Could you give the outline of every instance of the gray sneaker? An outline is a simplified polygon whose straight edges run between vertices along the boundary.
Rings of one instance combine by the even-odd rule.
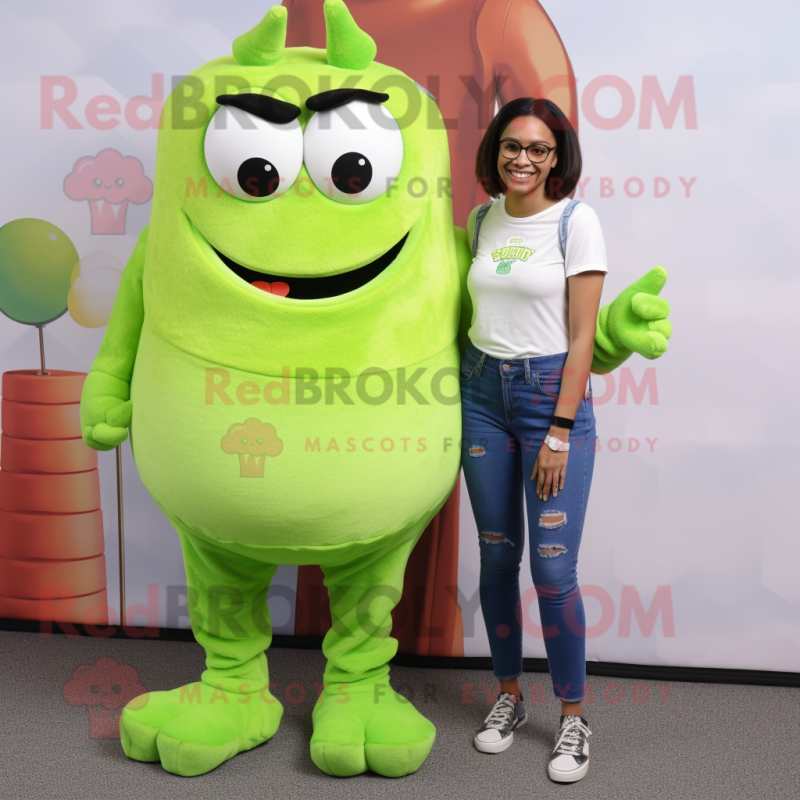
[[[555,782],[573,782],[579,780],[585,776],[588,770],[589,762],[589,750],[588,737],[592,734],[584,717],[576,715],[562,716],[560,727],[556,735],[556,742],[549,761],[548,768],[549,777]]]
[[[501,693],[483,724],[476,733],[474,739],[475,746],[479,751],[487,753],[499,753],[508,748],[513,742],[513,731],[527,721],[526,709],[523,699],[511,693]]]

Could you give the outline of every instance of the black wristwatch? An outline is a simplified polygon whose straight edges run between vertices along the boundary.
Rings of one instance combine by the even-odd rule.
[[[560,416],[554,415],[551,420],[551,425],[556,427],[563,428],[571,430],[574,425],[574,420]]]

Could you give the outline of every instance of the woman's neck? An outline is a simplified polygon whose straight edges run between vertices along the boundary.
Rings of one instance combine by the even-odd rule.
[[[506,193],[505,198],[505,211],[509,216],[516,217],[526,217],[535,215],[555,205],[558,201],[547,197],[543,194],[535,193],[522,194],[510,193]]]

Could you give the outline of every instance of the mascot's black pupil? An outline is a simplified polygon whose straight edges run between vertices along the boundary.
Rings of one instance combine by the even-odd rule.
[[[249,158],[240,165],[237,175],[237,179],[240,186],[248,195],[255,197],[265,197],[274,193],[280,185],[280,176],[276,167],[270,162],[262,158]]]
[[[339,157],[334,163],[331,171],[333,184],[339,190],[348,194],[356,194],[365,190],[371,182],[373,172],[371,164],[367,157],[357,152],[349,152]]]

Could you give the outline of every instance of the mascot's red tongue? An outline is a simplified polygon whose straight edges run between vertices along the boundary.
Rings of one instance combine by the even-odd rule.
[[[287,283],[279,281],[274,281],[271,283],[264,281],[254,281],[251,285],[268,293],[275,294],[279,296],[284,297],[288,295],[290,289]]]

